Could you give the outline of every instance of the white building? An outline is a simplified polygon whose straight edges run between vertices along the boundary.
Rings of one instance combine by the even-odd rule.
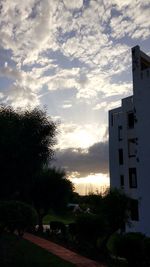
[[[131,229],[125,229],[128,231],[140,231],[150,236],[150,57],[141,51],[139,46],[132,48],[132,61],[133,83],[133,96],[122,99],[122,103],[121,107],[109,111],[109,140],[110,174],[110,183],[111,187],[116,187],[122,189],[135,200],[132,204],[132,210],[131,215],[132,221],[132,225]]]

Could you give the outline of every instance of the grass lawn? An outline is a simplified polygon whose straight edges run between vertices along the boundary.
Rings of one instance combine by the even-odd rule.
[[[72,214],[68,215],[60,216],[53,214],[49,214],[45,216],[43,220],[43,224],[49,224],[50,221],[60,221],[64,223],[64,224],[68,224],[74,222],[74,216]]]
[[[72,267],[76,265],[74,265],[65,261],[50,253],[33,244],[26,240],[20,239],[14,235],[8,234],[3,234],[0,238],[0,266],[3,267],[51,267],[49,266],[56,267]]]

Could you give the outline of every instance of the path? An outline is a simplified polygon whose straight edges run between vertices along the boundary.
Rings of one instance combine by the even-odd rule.
[[[78,267],[107,267],[103,265],[80,255],[63,247],[52,242],[36,236],[28,233],[25,233],[24,235],[24,239],[28,240],[44,249],[45,249],[53,254],[54,254],[63,259],[74,264]]]

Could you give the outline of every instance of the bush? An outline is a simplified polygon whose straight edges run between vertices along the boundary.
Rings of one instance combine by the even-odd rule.
[[[91,248],[95,249],[97,246],[97,244],[98,238],[104,236],[105,230],[105,224],[104,220],[101,216],[88,214],[84,214],[77,217],[76,221],[77,231],[77,240],[78,240],[80,244],[87,246],[88,244]]]
[[[29,205],[21,202],[15,201],[1,201],[0,204],[0,225],[2,230],[6,229],[11,232],[13,232],[16,230],[17,230],[19,235],[23,235],[24,231],[30,228],[36,224],[37,220],[37,215],[35,210]]]
[[[111,238],[111,242],[109,241],[109,246],[110,244],[112,245],[108,247],[111,247],[112,252],[116,254],[116,256],[123,257],[127,259],[129,266],[138,266],[140,267],[145,266],[145,254],[144,245],[145,235],[144,235],[141,233],[128,233],[124,235],[115,235],[115,236]]]
[[[147,265],[145,266],[150,266],[150,238],[146,237],[144,240],[144,248],[145,258]]]
[[[118,248],[120,244],[122,236],[121,234],[116,233],[112,235],[109,239],[107,243],[107,247],[111,254],[116,255],[118,255]]]

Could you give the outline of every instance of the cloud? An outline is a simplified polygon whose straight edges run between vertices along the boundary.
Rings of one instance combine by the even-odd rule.
[[[72,104],[64,104],[62,107],[62,108],[67,109],[72,107]]]
[[[39,98],[38,95],[28,88],[20,86],[17,82],[16,82],[6,90],[5,91],[5,96],[3,95],[2,94],[1,101],[4,105],[5,103],[11,105],[16,109],[17,108],[21,108],[25,109],[27,108],[32,109],[40,104]]]
[[[5,54],[10,53],[10,61],[1,71],[1,75],[13,79],[15,84],[10,88],[16,88],[19,80],[19,91],[30,90],[38,97],[39,91],[46,87],[50,90],[70,89],[75,87],[77,99],[82,99],[86,101],[92,98],[98,98],[99,92],[103,92],[106,96],[110,96],[120,94],[125,95],[130,92],[131,86],[129,82],[123,83],[121,77],[131,66],[130,43],[124,41],[124,37],[132,41],[135,39],[139,41],[149,39],[150,20],[148,20],[150,4],[148,0],[143,1],[139,0],[127,0],[123,1],[115,0],[112,2],[108,0],[103,1],[99,0],[92,1],[74,0],[51,1],[47,0],[38,1],[34,0],[20,1],[14,0],[11,4],[9,0],[3,0],[1,6],[0,29],[1,48]],[[119,75],[118,79],[120,83],[113,83],[111,78],[115,75]],[[20,103],[30,102],[26,94],[27,99],[21,99]],[[6,94],[5,102],[8,99]],[[34,102],[39,104],[39,100]],[[2,58],[6,60],[7,56]]]
[[[51,49],[54,51],[61,50],[63,54],[74,58],[78,58],[82,61],[92,64],[98,62],[100,63],[99,58],[102,58],[104,63],[105,55],[102,51],[103,48],[111,48],[113,43],[110,37],[117,39],[119,39],[126,35],[135,38],[135,30],[136,32],[136,38],[148,38],[148,35],[150,23],[147,19],[149,12],[149,8],[148,1],[141,2],[141,0],[133,1],[122,1],[114,0],[112,4],[109,0],[101,1],[90,1],[88,6],[81,0],[76,1],[74,0],[71,1],[67,0],[61,1],[57,0],[53,1],[44,0],[42,1],[30,0],[23,2],[15,0],[10,4],[10,0],[4,0],[2,4],[0,21],[1,29],[0,36],[2,41],[1,45],[6,49],[11,49],[13,59],[19,64],[27,64],[35,63],[44,51]],[[63,37],[60,43],[60,35]],[[116,45],[124,46],[121,43]],[[72,12],[76,9],[76,13]]]
[[[58,167],[60,167],[65,168],[68,173],[72,173],[73,172],[78,173],[78,177],[84,177],[88,175],[89,173],[93,174],[100,173],[107,174],[108,172],[108,142],[99,142],[101,143],[96,143],[90,147],[89,147],[88,151],[81,148],[75,149],[76,148],[71,148],[60,150],[57,151],[56,156],[56,161],[54,164]]]
[[[62,122],[58,128],[59,133],[57,137],[58,142],[57,147],[58,148],[63,149],[67,149],[71,147],[76,148],[81,147],[79,148],[85,149],[89,149],[87,148],[95,143],[95,142],[102,141],[106,140],[106,132],[107,126],[106,124],[98,123],[87,123],[81,124],[70,122]]]
[[[136,0],[132,1],[128,0],[124,1],[115,0],[117,1],[114,1],[115,6],[115,10],[119,12],[121,14],[118,16],[116,16],[111,19],[111,24],[110,22],[111,30],[111,34],[113,38],[118,39],[119,39],[125,36],[129,36],[134,39],[141,39],[139,38],[145,39],[149,38],[150,21],[147,18],[150,11],[150,3],[147,1]]]
[[[104,101],[98,104],[94,107],[93,106],[93,110],[97,110],[104,109],[106,111],[107,111],[120,106],[121,105],[121,101],[119,99],[118,101],[114,101],[112,102],[108,101],[110,102]]]
[[[63,0],[64,4],[65,4],[66,8],[71,9],[80,9],[81,8],[83,4],[83,0],[77,0],[79,1],[74,0],[70,1],[71,0]]]

